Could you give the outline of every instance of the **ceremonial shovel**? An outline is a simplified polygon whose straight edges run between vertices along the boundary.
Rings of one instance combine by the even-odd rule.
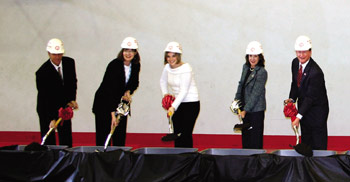
[[[167,112],[167,117],[169,118],[168,123],[169,121],[169,133],[161,138],[162,141],[172,141],[177,139],[177,138],[181,136],[181,133],[179,133],[175,134],[174,131],[172,119],[173,113],[169,112],[168,114]],[[169,111],[168,110],[171,106],[175,99],[176,98],[172,95],[168,94],[169,95],[164,96],[162,100],[162,106],[165,110]]]
[[[56,129],[60,122],[62,121],[71,119],[73,116],[73,109],[70,107],[63,108],[61,107],[58,112],[59,112],[59,119],[55,122],[55,126],[54,128],[50,128],[50,129],[42,139],[41,145],[45,145],[44,144],[47,138],[51,133],[54,129]]]
[[[313,156],[313,152],[312,148],[308,145],[304,143],[299,143],[299,135],[298,128],[295,126],[293,126],[293,129],[295,133],[297,138],[296,145],[294,146],[290,145],[291,147],[295,149],[296,153],[297,151],[298,153],[308,157],[312,157]]]
[[[121,116],[127,116],[129,114],[130,110],[130,102],[125,103],[121,98],[121,101],[118,106],[116,110],[116,118],[118,123],[119,123],[118,120],[119,121]],[[107,137],[107,138],[104,145],[104,152],[108,151],[107,150],[108,145],[110,141],[111,137],[113,134],[115,130],[115,128],[118,126],[114,126],[111,130],[108,136]]]
[[[181,136],[181,133],[175,134],[174,132],[172,118],[173,113],[169,113],[169,134],[166,134],[168,135],[162,137],[161,140],[164,141],[172,141],[176,139]]]
[[[243,124],[242,118],[240,114],[241,114],[241,109],[240,111],[241,103],[239,100],[234,100],[233,103],[232,103],[230,108],[231,110],[234,114],[238,114],[239,115],[239,119],[240,123],[235,125],[233,129],[236,132],[243,131],[241,130],[248,129],[248,130],[252,129],[252,126],[248,123]]]
[[[291,147],[295,149],[296,153],[297,151],[298,153],[308,157],[312,157],[313,156],[313,152],[311,147],[308,145],[304,143],[299,143],[299,134],[298,129],[294,124],[293,129],[297,139],[296,144],[295,146],[290,145]],[[286,117],[291,117],[291,122],[293,122],[296,118],[296,116],[298,112],[296,108],[294,103],[290,102],[284,104],[284,111],[283,111]]]

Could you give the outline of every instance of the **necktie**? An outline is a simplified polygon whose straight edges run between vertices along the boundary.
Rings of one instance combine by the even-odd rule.
[[[297,86],[300,87],[300,83],[302,78],[302,66],[301,64],[298,72],[297,82]]]
[[[63,83],[63,78],[61,70],[61,67],[58,67],[58,73]]]

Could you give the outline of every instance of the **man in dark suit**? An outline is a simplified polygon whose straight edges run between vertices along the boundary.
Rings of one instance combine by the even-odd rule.
[[[306,36],[299,36],[296,41],[295,48],[297,57],[292,62],[292,82],[289,97],[289,99],[285,100],[285,103],[293,102],[297,101],[298,109],[298,113],[295,120],[292,123],[292,127],[294,126],[299,127],[299,123],[301,126],[301,138],[302,142],[310,146],[315,150],[327,150],[327,140],[328,136],[327,127],[327,120],[329,111],[329,107],[327,95],[327,91],[325,85],[324,75],[321,69],[315,61],[311,58],[312,50],[312,44],[310,38]]]
[[[78,109],[78,104],[75,102],[76,98],[77,82],[74,59],[67,57],[63,57],[64,49],[62,41],[58,39],[52,39],[47,43],[47,48],[49,59],[40,67],[36,73],[36,84],[38,92],[37,101],[37,112],[39,117],[41,134],[42,138],[47,133],[49,129],[55,127],[55,123],[58,118],[58,110],[62,107],[68,106],[74,109]],[[59,145],[66,145],[72,148],[72,137],[71,120],[61,121],[57,128],[59,139]],[[56,145],[55,134],[53,133],[49,135],[45,142],[46,145]]]

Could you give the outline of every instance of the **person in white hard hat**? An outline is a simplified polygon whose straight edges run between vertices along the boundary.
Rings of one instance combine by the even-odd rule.
[[[176,138],[174,143],[176,147],[180,147],[193,148],[193,140],[192,135],[196,120],[198,116],[200,109],[200,104],[198,92],[194,78],[192,68],[189,63],[186,63],[181,60],[182,50],[181,45],[177,42],[169,42],[164,51],[164,63],[165,65],[161,77],[160,81],[160,85],[163,97],[169,94],[175,95],[175,99],[168,111],[169,115],[173,114],[172,119],[174,127],[174,133],[181,134],[180,137]]]
[[[234,101],[235,100],[240,100],[241,111],[239,114],[243,121],[243,123],[246,127],[242,128],[242,148],[259,149],[263,149],[263,137],[264,121],[266,106],[266,90],[265,86],[267,81],[268,74],[265,68],[265,60],[263,55],[263,51],[261,43],[257,41],[253,41],[248,44],[246,51],[245,62],[243,65],[241,77],[238,86]]]
[[[286,104],[290,102],[297,102],[298,108],[298,113],[295,120],[292,123],[292,127],[301,125],[301,142],[310,146],[314,150],[326,150],[327,148],[328,135],[327,126],[327,122],[329,111],[329,106],[323,71],[315,61],[311,58],[312,52],[312,43],[309,37],[302,35],[297,38],[295,44],[296,58],[293,59],[292,64],[292,80],[289,98],[284,101]]]
[[[37,112],[39,116],[41,136],[45,136],[49,129],[55,127],[55,123],[58,118],[58,111],[61,107],[65,107],[67,105],[75,109],[79,108],[76,100],[77,82],[75,66],[75,62],[72,58],[63,56],[65,51],[61,40],[54,38],[48,41],[48,43],[46,48],[49,58],[36,72],[36,84],[38,92],[37,101]],[[72,133],[71,120],[67,120],[59,124],[57,128],[59,139],[59,145],[66,145],[72,148]],[[55,134],[50,134],[44,143],[47,145],[56,145]]]
[[[126,37],[121,44],[121,49],[117,57],[109,63],[106,70],[101,84],[95,94],[95,96],[92,110],[95,115],[96,137],[96,146],[103,146],[109,133],[110,133],[111,127],[117,126],[112,137],[112,142],[113,146],[125,146],[127,122],[127,116],[122,116],[119,121],[116,118],[115,112],[117,107],[121,100],[131,102],[132,95],[137,88],[139,84],[140,60],[138,41],[132,37]]]

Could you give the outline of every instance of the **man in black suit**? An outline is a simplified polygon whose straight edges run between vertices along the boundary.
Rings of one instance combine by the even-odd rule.
[[[299,36],[296,41],[295,45],[296,55],[297,56],[292,62],[292,81],[289,98],[283,102],[288,103],[297,101],[298,109],[298,113],[295,120],[292,123],[292,127],[294,126],[299,127],[299,123],[301,126],[301,138],[302,142],[310,146],[315,150],[327,150],[327,140],[328,136],[327,127],[327,120],[329,111],[329,107],[327,95],[327,91],[325,85],[324,75],[321,69],[315,61],[311,58],[312,50],[312,44],[310,38],[306,36]]]
[[[55,127],[55,123],[58,118],[58,110],[62,107],[68,106],[77,109],[79,105],[75,102],[76,98],[77,82],[74,59],[67,57],[63,57],[64,49],[62,41],[58,39],[52,39],[47,43],[47,48],[49,59],[40,67],[36,73],[36,84],[38,92],[37,101],[37,112],[39,117],[41,134],[42,138],[47,133],[49,129]],[[59,145],[66,145],[72,148],[72,137],[71,120],[64,121],[61,121],[57,128],[59,139]],[[56,145],[55,134],[51,133],[47,138],[45,142],[46,145]]]

